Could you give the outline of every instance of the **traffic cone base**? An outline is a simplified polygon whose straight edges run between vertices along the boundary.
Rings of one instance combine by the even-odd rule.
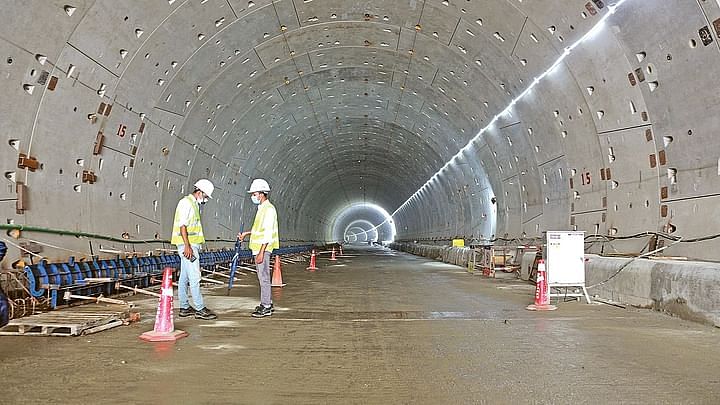
[[[187,332],[180,330],[175,330],[172,332],[161,332],[149,331],[144,333],[140,335],[140,339],[150,342],[156,342],[175,341],[180,339],[189,335]]]
[[[283,287],[288,284],[283,283],[281,270],[281,261],[280,256],[275,256],[275,262],[273,270],[272,278],[271,287]]]
[[[552,305],[539,305],[531,304],[526,307],[527,310],[536,311],[549,311],[556,310],[558,306]]]

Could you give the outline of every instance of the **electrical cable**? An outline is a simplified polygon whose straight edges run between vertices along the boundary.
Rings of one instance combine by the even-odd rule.
[[[73,253],[76,253],[85,256],[93,256],[88,253],[65,248],[53,245],[49,243],[36,240],[28,238],[23,238],[31,242],[35,243],[52,248],[61,250]]]
[[[586,289],[594,288],[604,284],[610,281],[626,268],[633,262],[638,259],[649,256],[673,246],[678,243],[680,243],[680,240],[677,240],[669,245],[661,247],[652,251],[637,256],[632,258],[625,263],[613,274],[605,280],[595,284],[586,287]]]
[[[0,238],[1,239],[5,242],[29,254],[33,256],[35,256],[41,259],[45,259],[45,257],[37,254],[5,238]]]

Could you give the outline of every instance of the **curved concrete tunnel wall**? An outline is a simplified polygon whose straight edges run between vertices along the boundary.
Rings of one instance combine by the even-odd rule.
[[[442,241],[450,239],[536,238],[546,229],[578,229],[593,234],[621,236],[645,232],[673,232],[688,239],[718,232],[718,143],[712,139],[717,125],[718,39],[713,23],[720,15],[717,1],[627,0],[597,33],[580,46],[481,136],[413,200],[403,204],[556,59],[609,12],[610,1],[565,0],[427,1],[172,0],[151,2],[64,0],[5,3],[0,21],[1,127],[5,141],[0,150],[5,185],[0,192],[0,213],[7,222],[146,239],[169,236],[174,206],[196,178],[207,177],[216,184],[216,195],[203,214],[208,237],[232,239],[240,226],[247,228],[255,210],[244,193],[253,177],[265,177],[273,189],[271,198],[281,214],[281,236],[285,243],[318,241],[332,234],[333,214],[354,203],[373,203],[393,213],[400,240]],[[713,241],[677,244],[666,252],[709,259],[720,259]],[[614,249],[639,252],[648,238],[615,240]],[[87,252],[87,241],[45,236],[71,250]],[[33,171],[16,167],[20,152],[37,159],[41,166]],[[24,212],[16,211],[17,184],[25,185]]]

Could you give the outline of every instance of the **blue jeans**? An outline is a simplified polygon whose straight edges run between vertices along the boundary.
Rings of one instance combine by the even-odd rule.
[[[191,245],[192,251],[196,259],[191,263],[183,254],[185,245],[177,245],[178,253],[181,259],[181,265],[180,274],[178,282],[178,296],[180,308],[189,308],[188,291],[188,284],[195,305],[193,306],[197,311],[205,308],[202,296],[200,290],[200,281],[201,275],[199,253],[199,245]]]

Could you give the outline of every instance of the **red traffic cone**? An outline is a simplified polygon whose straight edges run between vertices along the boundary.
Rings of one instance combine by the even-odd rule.
[[[173,316],[172,312],[173,308],[172,268],[166,267],[164,270],[161,294],[156,315],[154,330],[146,332],[139,336],[142,340],[151,342],[174,341],[189,335],[186,331],[174,330]]]
[[[548,289],[548,285],[544,260],[540,259],[538,263],[538,269],[536,281],[536,285],[535,300],[534,304],[528,305],[525,309],[536,311],[542,311],[557,310],[556,306],[550,304]]]
[[[309,267],[306,269],[313,271],[318,269],[316,266],[316,255],[315,250],[312,250]]]
[[[287,283],[283,283],[281,271],[281,259],[279,255],[276,255],[275,258],[274,266],[273,270],[272,277],[271,287],[284,287]]]
[[[337,260],[336,257],[336,253],[334,245],[332,249],[331,258],[328,260],[332,261],[336,261]]]

